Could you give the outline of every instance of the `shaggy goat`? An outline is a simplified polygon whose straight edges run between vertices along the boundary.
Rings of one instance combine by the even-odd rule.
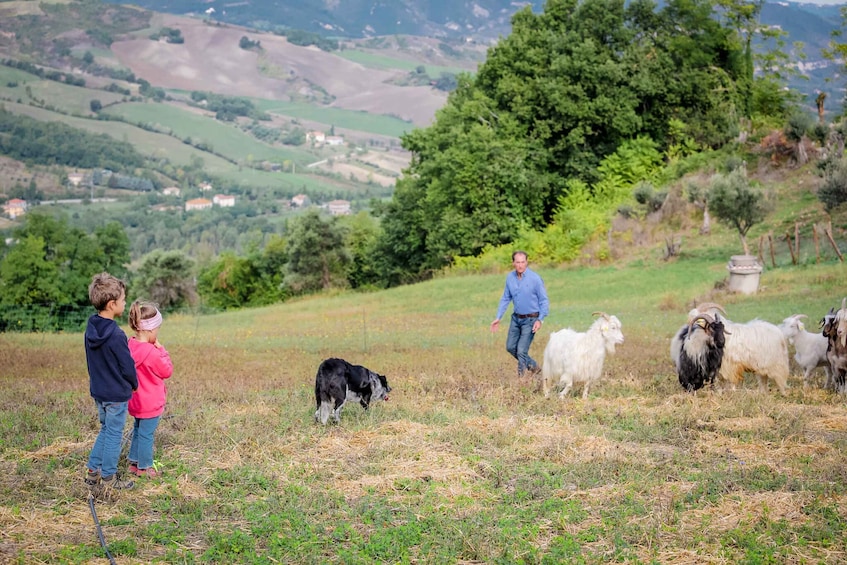
[[[692,321],[680,331],[672,341],[672,357],[676,357],[676,366],[680,383],[686,391],[693,392],[703,387],[706,383],[713,384],[716,375],[721,365],[724,352],[726,331],[722,322],[717,314],[713,317],[708,314],[701,314],[694,317]]]
[[[795,349],[794,361],[803,369],[804,388],[808,387],[811,375],[815,368],[823,366],[826,376],[824,388],[832,388],[832,374],[827,356],[828,338],[821,333],[813,333],[806,331],[801,318],[808,317],[802,314],[795,314],[783,320],[779,327],[790,344],[794,345]]]
[[[720,378],[732,389],[742,383],[745,371],[755,373],[758,377],[760,390],[768,390],[768,378],[774,382],[782,394],[786,394],[789,371],[789,363],[787,343],[783,333],[776,325],[757,319],[744,323],[736,323],[724,318],[726,338],[723,357],[719,373]],[[704,303],[689,313],[689,318],[703,314],[715,315],[719,312],[725,313],[721,306],[713,303]]]
[[[832,311],[822,321],[822,334],[828,338],[827,356],[830,366],[836,390],[843,393],[847,391],[847,297],[842,302],[842,307],[832,315]]]
[[[601,312],[595,312],[599,317],[586,332],[582,333],[567,328],[551,334],[544,352],[542,371],[542,384],[545,397],[549,397],[551,389],[555,386],[560,387],[559,397],[563,398],[568,394],[575,383],[584,383],[582,395],[583,399],[588,397],[590,384],[600,379],[606,354],[614,354],[615,346],[624,343],[624,337],[621,331],[621,324],[617,317]],[[557,386],[553,381],[559,381]]]

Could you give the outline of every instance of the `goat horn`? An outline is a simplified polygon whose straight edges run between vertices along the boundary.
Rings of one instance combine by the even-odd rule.
[[[705,302],[695,307],[699,312],[703,312],[708,309],[713,308],[719,311],[725,315],[727,315],[725,310],[720,304],[714,303]]]
[[[592,313],[592,316],[601,316],[607,320],[609,320],[609,316],[607,313],[600,311],[596,311]]]
[[[797,314],[791,317],[798,319],[803,318],[808,318],[808,316],[804,314]]]
[[[709,314],[705,313],[701,314],[700,314],[693,319],[690,325],[694,325],[694,323],[698,320],[702,319],[706,321],[707,323],[711,324],[715,322],[715,319],[710,316]]]

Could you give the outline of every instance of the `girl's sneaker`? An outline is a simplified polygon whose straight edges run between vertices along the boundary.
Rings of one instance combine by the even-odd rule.
[[[140,469],[136,467],[136,469],[134,472],[135,475],[140,477],[155,478],[161,476],[161,472],[152,467],[145,469]]]
[[[129,469],[128,467],[128,472],[131,474],[136,475],[138,474],[138,470],[137,463],[135,462],[130,462]]]

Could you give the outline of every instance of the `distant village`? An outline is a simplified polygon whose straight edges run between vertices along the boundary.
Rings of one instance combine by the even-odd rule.
[[[181,206],[165,203],[155,205],[151,208],[156,211],[170,211],[182,209],[186,212],[209,210],[216,206],[223,208],[235,207],[237,199],[236,195],[219,194],[208,197],[194,198],[186,201]],[[27,201],[19,198],[13,198],[3,204],[3,216],[9,219],[14,220],[24,215],[31,206]],[[338,199],[318,206],[334,216],[351,215],[351,201]],[[74,187],[92,186],[99,183],[94,183],[91,173],[81,173],[76,172],[67,174],[69,186]],[[305,208],[314,205],[306,194],[296,194],[288,203],[291,208]],[[164,196],[179,197],[182,191],[179,187],[172,186],[164,188],[161,192]],[[209,193],[215,191],[211,182],[202,182],[196,187],[203,193]],[[97,171],[101,175],[107,174],[111,176],[111,171]],[[152,190],[152,188],[139,188],[139,190]],[[70,202],[67,200],[56,200],[56,202]]]

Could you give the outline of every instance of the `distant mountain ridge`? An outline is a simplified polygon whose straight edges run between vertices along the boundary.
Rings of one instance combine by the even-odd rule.
[[[509,32],[511,16],[527,4],[535,11],[541,11],[544,0],[463,0],[279,0],[272,2],[251,1],[231,2],[220,0],[136,0],[134,4],[155,11],[182,15],[193,14],[204,16],[214,20],[263,29],[281,26],[349,38],[359,38],[400,34],[447,38],[467,36],[494,39]],[[108,1],[117,4],[124,2]]]

